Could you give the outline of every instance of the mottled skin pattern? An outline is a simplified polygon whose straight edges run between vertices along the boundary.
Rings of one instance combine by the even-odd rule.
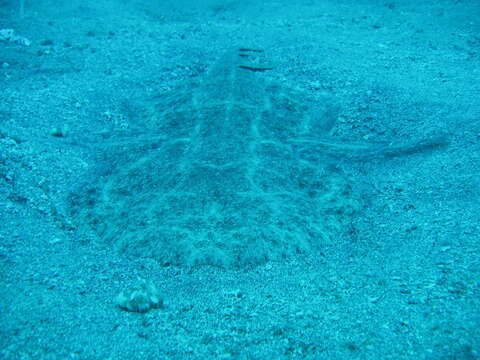
[[[360,200],[351,193],[348,179],[332,165],[332,157],[341,157],[351,153],[380,154],[379,147],[339,143],[327,137],[327,128],[331,126],[334,114],[328,99],[312,108],[302,94],[263,81],[257,72],[268,69],[251,60],[260,52],[248,50],[236,50],[227,53],[210,71],[198,86],[158,97],[143,112],[142,125],[146,130],[141,137],[134,132],[118,146],[106,172],[89,192],[79,197],[77,216],[81,221],[89,223],[103,239],[130,255],[153,257],[162,263],[184,266],[213,265],[227,268],[254,265],[273,260],[283,261],[305,253],[311,253],[336,242],[344,234],[351,230],[352,219],[360,208]],[[409,147],[398,147],[399,152]]]

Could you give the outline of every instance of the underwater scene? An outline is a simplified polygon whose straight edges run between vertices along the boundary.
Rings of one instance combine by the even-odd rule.
[[[0,0],[0,359],[241,359],[379,359],[480,360],[480,4],[475,0],[263,0]]]

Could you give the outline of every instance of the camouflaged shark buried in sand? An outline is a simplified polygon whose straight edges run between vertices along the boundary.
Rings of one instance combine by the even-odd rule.
[[[444,136],[398,146],[355,144],[337,141],[327,133],[336,117],[328,100],[315,106],[301,93],[266,82],[256,73],[270,68],[253,61],[262,53],[257,50],[240,49],[226,53],[197,86],[161,95],[145,107],[140,125],[99,151],[109,154],[104,173],[87,190],[74,195],[73,214],[78,224],[88,224],[104,240],[128,255],[154,258],[163,264],[184,266],[213,265],[227,268],[240,267],[288,259],[303,253],[312,253],[336,242],[351,230],[352,222],[361,208],[361,199],[351,191],[350,180],[334,167],[335,159],[346,159],[396,156],[435,148],[447,144]]]

